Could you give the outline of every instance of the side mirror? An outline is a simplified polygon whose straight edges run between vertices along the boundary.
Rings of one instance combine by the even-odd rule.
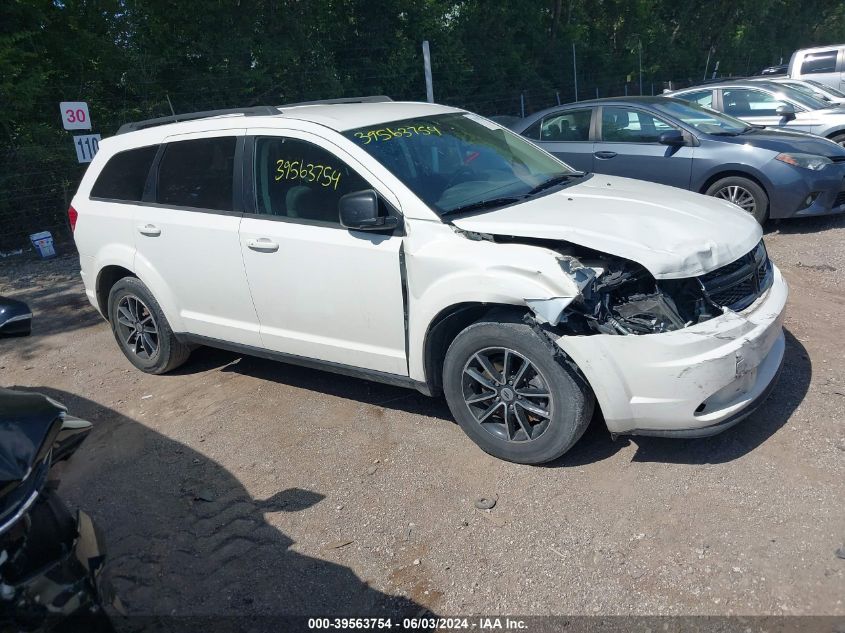
[[[783,104],[778,106],[776,110],[776,114],[782,118],[791,119],[795,119],[795,111],[794,107],[790,104]]]
[[[683,134],[680,130],[671,130],[660,133],[658,141],[661,144],[671,146],[681,146],[687,144]]]
[[[0,297],[0,336],[26,336],[30,334],[32,313],[28,306],[24,302],[8,298]]]
[[[343,227],[353,230],[368,231],[385,231],[394,229],[400,223],[397,217],[380,215],[378,195],[374,190],[368,189],[347,194],[340,198],[338,205],[340,222]]]

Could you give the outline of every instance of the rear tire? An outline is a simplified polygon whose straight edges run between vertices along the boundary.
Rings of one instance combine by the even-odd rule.
[[[443,371],[444,392],[451,412],[466,434],[487,453],[505,460],[525,464],[539,464],[553,460],[565,453],[582,435],[589,424],[594,408],[594,396],[588,384],[575,366],[562,359],[562,353],[529,326],[521,323],[506,323],[481,321],[469,326],[456,337],[447,351]]]
[[[120,348],[131,363],[140,370],[152,374],[164,374],[180,366],[188,359],[191,350],[188,346],[177,340],[159,305],[149,290],[138,278],[126,277],[115,283],[110,292],[108,302],[108,314],[113,333]]]
[[[731,176],[715,181],[705,192],[704,194],[726,200],[735,204],[753,216],[761,226],[767,221],[769,209],[769,199],[765,191],[755,182],[747,178],[736,176]]]

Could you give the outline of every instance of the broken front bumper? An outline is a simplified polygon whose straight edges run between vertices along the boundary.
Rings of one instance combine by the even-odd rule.
[[[635,336],[604,335],[558,338],[557,343],[579,366],[591,384],[602,410],[608,429],[613,433],[697,437],[717,433],[737,423],[762,403],[777,378],[783,360],[785,345],[782,323],[788,288],[780,272],[775,266],[773,284],[767,292],[741,313],[729,312],[717,318],[673,332]]]

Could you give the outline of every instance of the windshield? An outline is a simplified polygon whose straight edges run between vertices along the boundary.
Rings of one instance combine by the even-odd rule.
[[[677,119],[702,133],[720,135],[734,135],[743,133],[752,128],[746,123],[728,115],[717,112],[694,103],[671,99],[667,99],[654,104],[656,109]]]
[[[388,169],[440,215],[507,204],[580,174],[514,133],[476,115],[467,113],[451,113],[404,120],[349,130],[343,134],[359,145]]]
[[[772,91],[776,98],[781,94],[785,97],[793,101],[810,110],[831,108],[830,103],[826,102],[807,93],[801,91],[792,86],[780,84],[772,87]]]
[[[845,97],[845,93],[837,89],[825,84],[823,84],[817,81],[809,79],[805,82],[812,85],[819,89],[819,91],[834,96],[832,97],[840,98]]]

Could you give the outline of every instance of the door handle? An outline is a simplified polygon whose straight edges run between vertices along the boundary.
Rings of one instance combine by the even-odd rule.
[[[616,157],[618,153],[611,151],[599,151],[594,153],[594,157],[601,159],[610,159]]]
[[[261,238],[257,239],[251,239],[247,240],[247,247],[253,250],[261,252],[276,252],[279,248],[279,244],[267,238]]]
[[[143,235],[153,237],[161,235],[161,229],[152,224],[143,224],[138,226],[138,231]]]

